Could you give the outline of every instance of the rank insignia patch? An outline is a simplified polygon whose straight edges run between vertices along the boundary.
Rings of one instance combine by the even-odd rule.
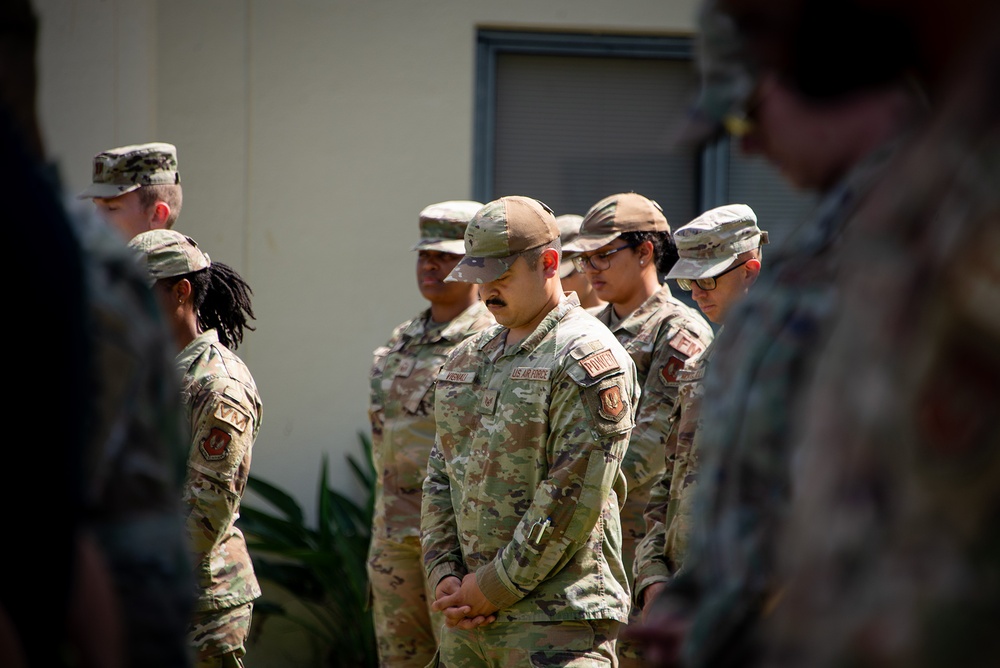
[[[206,460],[215,461],[225,458],[228,446],[231,440],[231,435],[218,428],[213,428],[202,442],[199,449]]]

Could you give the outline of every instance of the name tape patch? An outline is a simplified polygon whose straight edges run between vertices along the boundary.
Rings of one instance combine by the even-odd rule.
[[[550,378],[551,368],[522,367],[518,367],[513,369],[510,375],[510,379],[515,380],[529,380],[548,381]]]
[[[475,372],[441,371],[437,380],[459,383],[472,383],[475,378]]]
[[[676,334],[668,343],[675,349],[691,358],[704,350],[704,346],[688,337],[686,333],[681,331]]]
[[[581,360],[580,364],[592,379],[606,372],[620,368],[619,364],[613,353],[610,349],[606,349]]]

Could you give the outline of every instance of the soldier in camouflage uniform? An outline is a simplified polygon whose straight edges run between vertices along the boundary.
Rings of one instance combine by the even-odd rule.
[[[658,594],[682,563],[690,530],[690,501],[698,466],[694,439],[700,424],[700,406],[703,389],[702,381],[714,347],[714,340],[702,354],[688,359],[677,375],[679,385],[674,427],[671,434],[673,461],[653,490],[646,511],[646,534],[638,546],[634,568],[634,597],[636,604],[643,607]],[[758,228],[754,212],[747,205],[736,204],[713,208],[674,232],[679,259],[666,276],[676,280],[680,288],[691,292],[694,300],[709,320],[722,327],[728,312],[740,302],[757,279],[761,266],[761,246],[768,243],[767,233]]]
[[[883,171],[897,137],[916,107],[910,91],[898,81],[821,105],[807,100],[771,72],[741,68],[741,44],[732,21],[708,4],[702,13],[701,57],[708,85],[703,91],[702,108],[719,126],[741,133],[743,150],[759,152],[781,167],[791,183],[823,193],[814,216],[795,230],[749,296],[727,317],[725,331],[718,336],[704,383],[702,427],[697,436],[701,468],[692,503],[691,534],[683,567],[654,601],[647,616],[648,652],[654,665],[719,666],[751,666],[759,663],[760,620],[778,598],[779,586],[775,579],[775,545],[788,512],[793,416],[806,387],[837,296],[832,284],[839,262],[839,243],[845,224]]]
[[[424,485],[421,530],[426,573],[436,596],[434,607],[444,612],[447,620],[439,650],[439,664],[455,668],[479,666],[616,666],[615,638],[629,611],[629,589],[621,555],[619,505],[626,491],[620,464],[631,432],[639,391],[632,359],[607,329],[581,308],[574,293],[563,293],[559,279],[559,232],[550,209],[530,197],[508,196],[487,204],[470,223],[465,234],[466,254],[449,278],[480,284],[480,296],[500,324],[461,343],[440,371],[435,397],[437,436]]]
[[[443,617],[429,608],[433,598],[427,593],[419,539],[421,492],[429,454],[434,442],[434,385],[443,362],[458,343],[495,322],[479,299],[475,285],[444,281],[464,253],[463,235],[468,222],[483,204],[470,201],[448,201],[426,207],[419,215],[420,241],[412,248],[417,252],[417,286],[431,306],[417,317],[396,327],[386,344],[375,350],[371,376],[370,420],[376,480],[372,536],[367,569],[372,590],[372,604],[380,664],[388,668],[423,668],[433,658]]]
[[[241,666],[251,620],[253,601],[261,594],[243,534],[235,525],[250,469],[252,448],[260,426],[262,406],[255,382],[245,364],[232,352],[242,340],[244,329],[253,329],[246,320],[253,317],[249,287],[231,267],[211,260],[191,238],[170,230],[151,230],[137,236],[128,244],[142,255],[150,281],[172,328],[179,351],[176,360],[178,372],[183,375],[180,394],[189,419],[191,441],[183,500],[186,508],[188,536],[197,575],[198,596],[189,635],[200,668]]]
[[[836,35],[857,50],[859,67],[841,72],[841,84],[858,89],[869,86],[873,70],[896,67],[920,77],[934,106],[929,122],[897,154],[846,230],[837,282],[841,296],[805,402],[792,479],[792,513],[777,550],[784,593],[767,621],[769,665],[826,668],[832,666],[996,666],[1000,652],[1000,428],[995,413],[1000,397],[1000,101],[1000,8],[995,2],[930,2],[870,3],[846,1],[806,5],[827,12],[787,22],[789,54],[816,94],[831,95],[832,84],[813,77],[827,65],[820,52],[831,19],[852,29]],[[902,52],[885,42],[914,40],[917,51],[894,63]],[[892,22],[885,31],[867,32],[878,19]]]
[[[556,217],[556,221],[560,231],[560,239],[562,247],[562,258],[560,266],[560,277],[563,289],[567,291],[576,292],[582,307],[590,313],[595,314],[605,307],[605,302],[598,297],[584,272],[578,271],[571,259],[577,254],[567,249],[579,235],[583,216],[576,214],[564,214]]]
[[[121,232],[126,241],[140,233],[154,229],[171,229],[178,218],[182,203],[182,196],[176,146],[167,143],[156,142],[119,147],[98,153],[93,159],[92,182],[78,197],[92,199],[99,213],[110,223]]]
[[[595,317],[607,325],[635,362],[642,391],[636,421],[622,467],[628,486],[628,495],[622,510],[623,549],[626,566],[630,579],[635,550],[645,531],[643,516],[653,485],[662,478],[668,459],[672,461],[673,453],[668,451],[668,435],[671,430],[678,389],[677,373],[689,358],[700,354],[713,339],[712,328],[695,310],[673,297],[668,286],[660,283],[660,276],[670,270],[675,258],[669,225],[658,203],[636,193],[622,193],[607,197],[592,206],[582,221],[580,233],[568,249],[578,253],[573,261],[591,283],[597,295],[608,303]],[[619,658],[625,666],[639,665],[640,653],[627,641],[619,641]],[[632,610],[632,621],[638,621],[639,608]]]

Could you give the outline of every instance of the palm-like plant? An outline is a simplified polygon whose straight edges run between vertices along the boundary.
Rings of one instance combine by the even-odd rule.
[[[368,609],[368,583],[366,564],[372,516],[375,475],[371,457],[371,442],[365,433],[359,434],[365,456],[361,462],[349,454],[346,458],[366,493],[365,503],[359,504],[328,487],[327,458],[323,457],[318,490],[317,524],[315,528],[306,526],[302,509],[291,495],[260,478],[251,475],[248,481],[249,488],[273,507],[274,513],[243,504],[239,524],[247,539],[258,578],[278,585],[294,596],[310,614],[306,616],[294,613],[265,596],[255,604],[255,616],[279,615],[299,625],[321,644],[328,665],[368,667],[377,665],[376,645],[371,615]]]

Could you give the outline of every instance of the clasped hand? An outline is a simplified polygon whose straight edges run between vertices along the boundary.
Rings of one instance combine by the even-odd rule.
[[[497,608],[485,597],[479,587],[474,573],[469,573],[461,580],[456,576],[447,576],[437,585],[432,610],[443,612],[447,626],[469,630],[495,621]]]

